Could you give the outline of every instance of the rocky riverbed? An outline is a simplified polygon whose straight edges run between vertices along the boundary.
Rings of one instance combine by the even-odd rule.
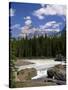
[[[42,61],[38,60],[35,60],[31,61],[33,60],[28,60],[29,64],[28,66],[28,64],[20,66],[19,67],[18,74],[17,72],[17,77],[19,80],[20,81],[16,82],[16,87],[18,84],[18,87],[25,87],[30,86],[28,87],[33,86],[47,86],[50,85],[48,86],[53,85],[65,85],[66,83],[66,64],[65,66],[64,62],[59,62],[52,60],[51,61],[45,60],[47,61],[43,60]],[[38,72],[39,70],[39,74]]]

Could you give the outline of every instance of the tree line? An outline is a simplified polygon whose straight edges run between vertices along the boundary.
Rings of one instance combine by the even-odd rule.
[[[11,40],[13,52],[14,53],[13,57],[14,55],[18,58],[40,58],[51,57],[55,57],[56,55],[56,54],[60,53],[64,56],[66,56],[66,35],[64,31],[60,36],[47,37],[49,36],[45,35],[45,37],[41,36],[37,38],[34,36],[34,38],[30,39],[27,38],[29,37],[18,39],[12,38]]]

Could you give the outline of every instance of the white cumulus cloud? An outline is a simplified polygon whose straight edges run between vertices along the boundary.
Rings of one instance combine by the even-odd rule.
[[[25,25],[29,25],[28,26],[32,24],[32,21],[30,16],[26,16],[25,18],[24,16],[25,21]]]
[[[46,24],[38,26],[41,28],[39,29],[45,30],[49,30],[47,31],[51,30],[52,32],[53,29],[59,31],[60,30],[60,26],[62,23],[61,22],[51,21],[49,22],[46,23]]]
[[[10,8],[9,12],[11,17],[15,15],[15,10],[11,8]]]
[[[23,18],[26,19],[24,20],[31,19],[31,17],[29,16],[27,16]]]
[[[62,5],[47,5],[46,8],[44,4],[40,5],[43,6],[41,8],[34,11],[33,14],[35,16],[36,16],[40,19],[44,19],[45,15],[66,15],[66,6]],[[43,18],[39,18],[41,17],[43,17]]]
[[[14,28],[19,29],[20,29],[20,24],[16,24],[12,26],[11,25],[10,29],[16,29]]]
[[[32,21],[33,20],[26,20],[25,23],[25,25],[31,25]]]
[[[21,33],[19,35],[20,37],[24,37],[25,39],[26,35],[28,35],[30,32],[30,26],[28,25],[26,25],[20,28],[21,29]]]
[[[44,25],[47,27],[52,26],[56,24],[56,21],[51,21],[49,22],[48,22]]]

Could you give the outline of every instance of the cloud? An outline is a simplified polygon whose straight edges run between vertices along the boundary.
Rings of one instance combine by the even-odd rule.
[[[44,19],[44,16],[38,15],[37,16],[40,20]]]
[[[46,32],[59,32],[61,30],[58,28],[54,29],[45,29]]]
[[[20,28],[21,30],[21,34],[20,32],[19,36],[25,38],[26,36],[27,35],[28,35],[30,30],[30,26],[28,25],[26,25]]]
[[[25,20],[29,19],[28,20],[32,18],[29,16],[24,17]]]
[[[31,17],[30,16],[26,16],[25,18],[24,16],[25,21],[25,25],[31,25],[32,23]]]
[[[32,21],[33,20],[26,20],[25,23],[25,25],[31,25]]]
[[[20,29],[20,24],[16,24],[12,26],[11,25],[10,29],[16,29],[14,28],[19,29]]]
[[[11,8],[10,8],[9,12],[11,17],[13,17],[15,14],[15,10]]]
[[[38,26],[41,27],[39,28],[43,30],[54,31],[59,31],[60,29],[60,25],[61,25],[63,24],[59,22],[58,24],[56,21],[49,21],[51,22],[47,22],[46,24]]]
[[[40,6],[43,6],[39,9],[38,9],[33,12],[33,15],[38,17],[38,19],[43,19],[45,18],[45,15],[62,15],[66,16],[66,6],[62,5],[47,5],[46,8],[44,4]],[[41,17],[42,18],[40,18],[40,17]]]
[[[46,5],[45,4],[41,4],[41,7],[45,7]]]
[[[26,35],[28,36],[31,32],[33,34],[37,31],[38,31],[42,33],[47,32],[45,33],[50,32],[59,32],[60,30],[59,26],[63,23],[58,22],[60,23],[58,23],[55,21],[51,21],[49,22],[45,23],[47,24],[41,25],[38,27],[34,27],[30,28],[30,25],[26,25],[22,27],[21,28],[21,32],[19,36],[22,37],[24,37],[25,39]]]
[[[49,21],[51,22],[47,22],[45,25],[45,28],[52,26],[56,24],[56,21]]]
[[[24,26],[20,28],[21,32],[19,36],[22,37],[24,37],[25,38],[27,33],[27,36],[31,31],[30,30],[32,23],[31,17],[30,16],[26,16],[25,18],[24,16],[25,23],[24,21],[25,25]]]
[[[40,9],[34,11],[33,14],[33,15],[38,17],[38,19],[44,19],[45,8],[44,10],[44,8],[40,8]]]
[[[22,31],[27,30],[30,28],[28,26],[24,26],[20,28]]]
[[[62,26],[62,23],[56,23],[51,27],[54,28],[59,28],[61,24]]]

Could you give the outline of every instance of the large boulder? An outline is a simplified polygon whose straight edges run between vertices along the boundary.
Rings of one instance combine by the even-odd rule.
[[[56,66],[52,68],[47,71],[48,77],[49,78],[53,78],[59,80],[66,81],[66,71],[65,66],[64,66],[60,64],[61,65],[56,65]]]
[[[27,68],[25,69],[24,69],[18,72],[17,74],[18,78],[20,81],[31,80],[31,78],[37,75],[37,72],[35,68]]]

